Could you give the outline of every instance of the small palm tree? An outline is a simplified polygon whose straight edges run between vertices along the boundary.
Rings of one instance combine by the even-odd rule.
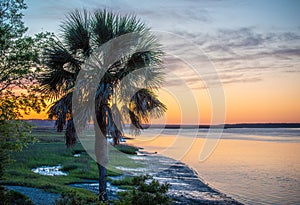
[[[95,110],[96,122],[101,130],[95,130],[96,146],[101,146],[97,140],[100,136],[105,137],[108,135],[112,135],[114,144],[118,144],[123,134],[123,120],[127,120],[135,131],[143,129],[142,123],[147,122],[152,114],[158,117],[165,112],[166,108],[157,98],[154,92],[162,83],[162,77],[161,66],[163,53],[155,37],[151,34],[146,26],[133,16],[122,16],[114,14],[105,10],[98,10],[91,14],[87,13],[86,11],[80,12],[76,10],[68,15],[61,27],[61,40],[52,41],[45,51],[45,56],[44,60],[45,68],[39,78],[41,85],[41,91],[54,101],[48,112],[50,118],[56,119],[56,123],[57,131],[61,132],[65,129],[66,146],[73,146],[76,142],[76,133],[73,120],[72,111],[72,98],[76,79],[83,65],[96,49],[113,39],[129,33],[137,33],[146,36],[143,41],[147,46],[148,50],[131,54],[122,58],[105,69],[105,74],[100,81],[95,96]],[[105,177],[106,173],[105,162],[97,161],[99,172],[99,196],[101,200],[107,200],[106,189],[106,181]],[[122,86],[136,90],[134,94],[129,95],[122,90]],[[121,116],[122,111],[126,110],[125,118]],[[116,89],[121,90],[119,95],[115,95]],[[132,72],[136,72],[135,77],[129,77]],[[123,105],[121,111],[119,105],[117,106],[117,101]]]

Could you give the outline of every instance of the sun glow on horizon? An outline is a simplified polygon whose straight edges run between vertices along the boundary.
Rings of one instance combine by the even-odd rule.
[[[226,100],[226,118],[225,123],[229,124],[234,123],[295,123],[300,122],[300,94],[296,94],[299,87],[300,88],[299,78],[297,75],[287,78],[280,78],[274,79],[270,78],[257,83],[241,83],[237,85],[224,85],[224,89]],[[161,89],[158,95],[160,100],[167,106],[167,110],[164,116],[160,119],[151,119],[151,124],[211,124],[211,105],[209,93],[204,89],[193,92],[194,96],[197,101],[198,112],[188,101],[184,102],[185,96],[183,95],[181,100],[176,99],[167,89]],[[46,111],[39,114],[32,112],[28,115],[24,115],[23,119],[49,119]],[[277,84],[281,84],[281,86],[276,87]]]

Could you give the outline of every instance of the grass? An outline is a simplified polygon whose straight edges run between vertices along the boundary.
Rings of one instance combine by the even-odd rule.
[[[116,146],[117,150],[127,154],[132,154],[130,155],[135,154],[136,154],[136,153],[138,150],[138,148],[133,146],[123,145],[125,144],[121,144]]]
[[[96,163],[85,151],[79,142],[73,149],[67,149],[64,143],[64,138],[62,133],[58,133],[53,129],[34,129],[33,134],[40,141],[31,145],[21,152],[13,153],[14,163],[9,165],[5,170],[4,179],[1,183],[3,184],[16,185],[40,188],[51,192],[58,193],[75,192],[77,196],[87,199],[94,200],[96,196],[95,194],[87,190],[69,186],[69,184],[83,181],[87,179],[92,180],[98,180],[98,169]],[[114,166],[120,166],[132,168],[142,167],[143,165],[127,157],[127,154],[120,154],[117,150],[121,151],[132,154],[136,152],[136,148],[123,145],[116,148],[118,149],[113,148],[109,150],[110,159],[110,163],[107,167],[107,172],[109,176],[114,176],[123,174]],[[43,176],[32,172],[31,169],[42,166],[55,166],[61,164],[64,171],[68,172],[68,176]],[[80,154],[80,157],[74,157],[74,154]]]
[[[10,190],[12,191],[5,191],[1,190],[0,193],[0,197],[1,201],[0,203],[6,205],[4,204],[24,205],[34,205],[32,201],[27,197],[17,192]]]

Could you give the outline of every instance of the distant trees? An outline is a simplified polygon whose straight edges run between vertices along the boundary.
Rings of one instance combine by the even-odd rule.
[[[31,89],[34,84],[34,71],[37,67],[39,52],[40,49],[36,45],[42,38],[41,34],[38,38],[28,37],[24,35],[27,30],[22,19],[23,15],[21,11],[27,8],[23,0],[6,0],[0,2],[0,180],[2,179],[4,167],[10,160],[10,152],[15,151],[20,151],[22,147],[32,141],[34,137],[30,136],[31,126],[23,121],[16,120],[22,116],[22,112],[26,114],[32,110],[40,112],[45,105],[44,101],[35,95]]]
[[[128,56],[124,56],[105,69],[105,73],[102,79],[98,82],[97,91],[93,95],[95,98],[95,121],[98,125],[95,130],[96,136],[96,156],[98,163],[100,179],[99,180],[99,198],[104,201],[108,198],[106,194],[105,166],[107,162],[107,156],[102,156],[107,148],[106,139],[107,135],[112,136],[116,145],[123,134],[123,118],[120,113],[126,113],[126,117],[133,129],[137,130],[142,129],[142,123],[148,120],[150,116],[160,116],[166,109],[165,105],[160,102],[154,92],[162,84],[162,65],[161,67],[163,53],[155,37],[150,33],[148,28],[134,16],[121,16],[105,10],[98,10],[93,13],[75,11],[69,14],[61,26],[62,30],[61,39],[51,43],[47,48],[45,52],[44,65],[47,67],[42,72],[39,78],[41,85],[41,91],[52,99],[59,99],[49,108],[49,117],[56,119],[57,130],[61,131],[66,127],[65,133],[67,146],[71,146],[75,144],[76,140],[76,133],[73,120],[72,107],[72,98],[76,79],[83,65],[90,56],[101,46],[113,39],[129,33],[136,33],[143,36],[144,43],[148,50],[134,53]],[[113,97],[117,88],[124,89],[122,94]],[[125,88],[135,90],[132,96]],[[135,77],[128,77],[135,71]],[[118,101],[122,106],[122,111],[117,104]],[[126,78],[126,83],[121,84],[122,80]],[[100,72],[96,68],[94,72]]]

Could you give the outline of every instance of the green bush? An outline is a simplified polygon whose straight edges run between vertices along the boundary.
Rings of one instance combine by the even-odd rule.
[[[148,205],[158,205],[156,204],[166,205],[173,204],[172,200],[167,194],[168,190],[170,186],[168,183],[160,184],[157,180],[153,180],[150,176],[146,175],[142,176],[132,178],[132,183],[135,187],[135,189],[125,192],[120,192],[119,195],[120,200],[115,203],[115,204],[120,205],[141,205],[139,204]],[[148,180],[152,179],[152,181],[148,183],[145,181]]]

